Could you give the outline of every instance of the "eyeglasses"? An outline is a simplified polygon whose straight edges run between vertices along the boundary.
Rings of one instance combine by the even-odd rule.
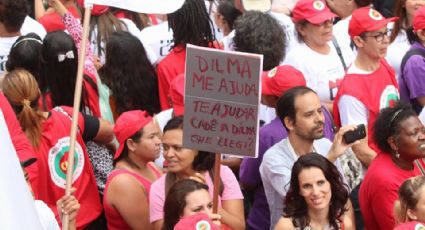
[[[368,35],[364,34],[360,37],[371,37],[375,38],[376,41],[381,43],[384,39],[384,38],[388,38],[390,36],[390,32],[391,31],[387,30],[383,32],[378,32],[377,34],[373,35]]]
[[[310,23],[311,24],[318,27],[322,27],[330,25],[333,25],[334,21],[334,18],[331,18],[323,22],[318,24],[314,24]]]

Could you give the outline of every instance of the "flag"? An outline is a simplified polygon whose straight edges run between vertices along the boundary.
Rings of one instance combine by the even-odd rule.
[[[124,9],[131,11],[140,13],[153,14],[166,14],[171,13],[181,8],[185,0],[85,0],[85,5],[93,4],[104,5]]]
[[[15,230],[32,229],[37,230],[42,229],[39,219],[34,206],[34,201],[24,177],[16,152],[12,143],[2,111],[0,109],[0,148],[1,146],[0,155],[0,229],[8,230],[11,229]]]

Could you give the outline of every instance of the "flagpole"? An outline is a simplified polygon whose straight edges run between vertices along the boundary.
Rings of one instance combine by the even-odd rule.
[[[80,49],[79,57],[75,90],[74,97],[73,109],[72,118],[72,123],[70,137],[70,147],[68,157],[66,177],[65,195],[69,195],[72,185],[72,179],[74,164],[74,158],[76,138],[80,104],[81,100],[81,96],[83,80],[83,72],[85,60],[86,52],[86,45],[88,40],[89,28],[91,13],[92,5],[87,5],[86,3],[83,24],[83,36]],[[69,216],[64,214],[62,221],[62,230],[68,230],[69,222]]]

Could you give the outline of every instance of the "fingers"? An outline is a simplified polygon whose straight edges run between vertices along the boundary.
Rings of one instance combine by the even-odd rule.
[[[200,183],[206,184],[206,180],[204,175],[200,173],[195,173],[194,175],[189,177],[189,179],[195,180],[196,181]]]

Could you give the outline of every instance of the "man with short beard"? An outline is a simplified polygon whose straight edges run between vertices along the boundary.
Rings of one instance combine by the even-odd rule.
[[[355,126],[349,126],[341,128],[335,135],[333,144],[329,139],[324,138],[324,119],[323,110],[318,95],[310,88],[303,86],[299,86],[289,90],[279,98],[276,108],[279,117],[288,133],[288,137],[279,142],[269,149],[264,154],[263,161],[260,166],[260,172],[270,210],[271,218],[270,230],[274,228],[278,220],[282,215],[283,205],[291,175],[291,170],[293,165],[298,158],[303,155],[315,152],[327,157],[330,161],[335,163],[343,176],[343,173],[338,158],[353,144],[345,144],[342,138],[343,134],[349,130],[353,130]],[[351,206],[347,212],[352,213]]]

